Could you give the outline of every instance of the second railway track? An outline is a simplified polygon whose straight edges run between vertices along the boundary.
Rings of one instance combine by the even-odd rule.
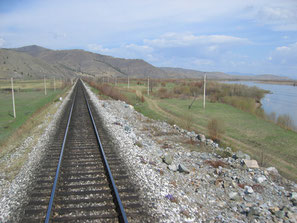
[[[88,101],[84,91],[84,86],[79,79],[73,92],[69,105],[61,122],[55,140],[50,147],[41,166],[35,182],[35,186],[30,195],[30,199],[25,209],[21,222],[45,222],[43,221],[55,222],[144,222],[148,220],[145,215],[142,208],[136,191],[130,181],[122,161],[118,157],[106,130],[102,126],[102,122],[99,116],[92,116],[92,106],[88,105]],[[104,148],[105,158],[100,150],[100,146]],[[111,179],[109,173],[112,173],[113,179]],[[100,136],[99,142],[96,133]],[[104,158],[108,161],[107,167]],[[72,113],[72,117],[66,117]],[[63,147],[63,141],[65,137],[64,148]],[[66,130],[68,125],[68,135]],[[60,149],[64,149],[63,153]]]

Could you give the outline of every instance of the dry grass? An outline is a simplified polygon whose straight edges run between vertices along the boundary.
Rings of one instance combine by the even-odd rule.
[[[205,163],[215,168],[216,168],[220,167],[218,166],[225,167],[228,165],[222,161],[218,160],[206,160]]]
[[[209,135],[211,139],[217,142],[220,142],[222,134],[224,133],[224,129],[222,121],[218,120],[218,119],[213,118],[209,120],[208,125],[208,129]]]

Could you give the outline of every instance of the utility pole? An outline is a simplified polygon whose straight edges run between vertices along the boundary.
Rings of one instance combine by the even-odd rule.
[[[205,110],[205,103],[206,89],[206,73],[204,76],[204,92],[203,103],[203,107]]]
[[[129,76],[128,77],[128,90],[130,87]]]
[[[13,78],[11,78],[11,82],[12,94],[13,108],[14,119],[15,118],[16,118],[15,104],[14,91],[13,82]]]
[[[46,83],[45,76],[44,77],[44,85],[45,95],[47,95]]]
[[[149,97],[149,76],[148,78],[148,86],[147,93]]]
[[[54,91],[56,91],[55,78],[54,76]]]

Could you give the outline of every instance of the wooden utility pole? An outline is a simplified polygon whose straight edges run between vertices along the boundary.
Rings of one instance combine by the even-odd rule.
[[[11,83],[12,95],[13,109],[14,118],[16,118],[15,104],[14,91],[13,82],[13,78],[11,78]]]
[[[128,90],[130,87],[129,76],[128,77]]]
[[[54,91],[56,91],[55,78],[54,76]]]
[[[147,93],[149,97],[149,86],[150,88],[149,83],[149,76],[148,79],[148,86]]]
[[[204,92],[203,103],[203,107],[205,110],[205,104],[206,90],[206,73],[204,76]]]
[[[46,96],[47,94],[46,84],[45,75],[44,77],[44,90]]]

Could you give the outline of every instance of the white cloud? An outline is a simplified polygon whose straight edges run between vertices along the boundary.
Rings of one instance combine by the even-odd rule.
[[[233,36],[225,35],[195,35],[191,33],[166,33],[159,38],[153,39],[146,39],[145,38],[144,43],[151,46],[163,48],[172,47],[179,47],[192,46],[199,45],[218,44],[216,45],[211,45],[209,49],[214,50],[218,48],[218,45],[227,44],[246,44],[251,42],[247,39]]]
[[[284,46],[276,47],[272,54],[270,55],[271,59],[270,61],[275,65],[280,64],[280,65],[284,65],[283,69],[292,69],[289,71],[296,73],[297,65],[296,63],[297,59],[297,42]]]
[[[3,38],[0,38],[0,47],[2,47],[4,45],[5,41]]]
[[[284,46],[278,47],[277,46],[276,51],[281,53],[284,54],[297,53],[297,42],[296,42],[292,44],[287,45],[289,46]]]
[[[280,1],[276,0],[263,0],[261,1],[257,1],[250,5],[247,9],[247,14],[249,18],[263,25],[271,27],[274,31],[297,31],[297,0],[284,0]]]
[[[132,50],[137,52],[146,53],[151,53],[153,52],[153,48],[149,46],[143,45],[130,44],[123,46],[128,50]]]
[[[94,52],[105,53],[112,53],[113,51],[113,50],[108,48],[104,48],[102,45],[96,44],[88,44],[87,47],[87,49]]]

